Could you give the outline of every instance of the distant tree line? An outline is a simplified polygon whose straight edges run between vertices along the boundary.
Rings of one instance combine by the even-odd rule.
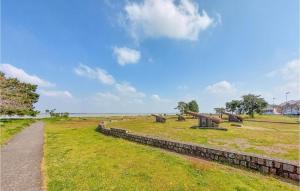
[[[34,116],[39,113],[39,112],[35,110],[34,104],[38,101],[39,97],[40,96],[36,93],[37,87],[37,85],[33,85],[28,83],[20,82],[18,79],[14,78],[8,78],[3,74],[5,73],[0,72],[0,115],[17,115],[21,116],[26,115]]]
[[[47,110],[44,111],[50,115],[50,117],[55,118],[60,118],[58,117],[67,118],[69,117],[69,113],[67,112],[56,112],[55,113],[56,109],[52,109],[52,110],[47,109]]]

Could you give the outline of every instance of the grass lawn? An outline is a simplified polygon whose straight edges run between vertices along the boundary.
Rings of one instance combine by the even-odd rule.
[[[147,146],[141,145],[124,140],[107,136],[95,131],[95,129],[100,119],[92,118],[83,119],[75,118],[60,121],[46,120],[46,138],[44,154],[45,156],[45,170],[47,187],[49,191],[74,190],[179,190],[268,190],[274,191],[279,190],[297,190],[300,188],[290,183],[283,182],[270,176],[264,176],[258,173],[241,170],[219,164],[183,156]]]
[[[198,124],[197,119],[190,118],[183,122],[179,122],[176,117],[169,117],[166,123],[158,123],[154,122],[154,117],[148,116],[136,117],[130,119],[120,120],[119,121],[113,120],[106,125],[109,127],[117,127],[130,130],[128,131],[170,139],[207,145],[215,147],[227,149],[258,154],[262,154],[268,156],[295,161],[299,161],[299,140],[300,126],[297,124],[285,124],[261,122],[244,121],[243,127],[237,127],[228,122],[221,123],[219,127],[224,127],[228,128],[228,131],[224,131],[201,129],[193,129],[189,127]],[[294,118],[278,116],[260,116],[254,119],[257,120],[281,121],[296,122],[299,118]]]
[[[254,120],[268,121],[275,122],[273,121],[277,122],[275,121],[284,122],[295,123],[299,123],[300,119],[300,118],[295,116],[293,117],[289,116],[277,115],[256,115],[255,118],[250,118],[249,116],[245,115],[244,116],[242,116],[246,119],[244,120],[252,120],[256,121]]]
[[[32,119],[0,119],[0,128],[1,132],[0,141],[0,145],[2,145],[6,143],[8,141],[16,134],[22,130],[26,127],[27,127],[32,123],[35,121]]]

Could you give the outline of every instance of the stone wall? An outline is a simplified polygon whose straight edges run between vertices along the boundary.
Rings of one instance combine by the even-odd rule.
[[[105,128],[103,124],[100,124],[97,129],[103,134],[121,138],[143,144],[161,148],[165,149],[179,153],[189,155],[196,157],[220,162],[240,166],[250,169],[259,171],[263,173],[270,174],[294,180],[300,182],[300,168],[299,164],[292,163],[290,162],[272,158],[265,157],[263,156],[237,152],[233,151],[228,151],[209,147],[197,144],[186,143],[153,137],[135,134],[127,131],[123,129],[113,128]]]

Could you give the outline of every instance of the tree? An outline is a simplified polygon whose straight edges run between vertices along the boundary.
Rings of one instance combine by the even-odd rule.
[[[249,94],[247,95],[242,96],[242,107],[244,112],[253,118],[255,113],[261,114],[264,108],[266,108],[268,104],[264,99],[265,98],[261,98],[260,95]]]
[[[188,110],[193,112],[197,112],[198,114],[199,110],[199,107],[196,101],[194,100],[193,100],[189,102],[188,105]]]
[[[230,102],[226,102],[226,111],[233,113],[236,112],[234,113],[239,113],[241,112],[242,102],[239,100],[233,100]]]
[[[33,85],[28,83],[20,82],[18,79],[14,78],[6,78],[4,74],[5,73],[0,72],[0,115],[29,115],[34,116],[39,112],[34,110],[34,103],[38,102],[39,96],[36,92],[37,86],[38,85]]]
[[[178,109],[181,115],[183,115],[184,114],[187,109],[188,111],[188,104],[182,101],[178,102],[178,104],[176,108],[173,109]]]
[[[225,112],[225,108],[221,107],[222,108],[214,108],[214,109],[216,113],[216,114],[220,114],[224,112]]]

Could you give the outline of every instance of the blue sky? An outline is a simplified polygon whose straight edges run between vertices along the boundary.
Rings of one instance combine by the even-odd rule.
[[[299,73],[300,69],[299,52],[299,0],[262,0],[243,1],[199,0],[145,0],[141,1],[131,0],[122,1],[116,0],[57,0],[45,1],[29,0],[25,1],[13,0],[3,0],[1,6],[1,40],[2,52],[0,69],[8,76],[39,85],[38,92],[42,95],[36,109],[42,110],[55,108],[60,111],[79,112],[173,112],[178,101],[196,99],[202,112],[212,112],[214,107],[224,106],[224,102],[239,98],[244,94],[251,93],[260,94],[271,103],[274,96],[276,104],[285,101],[285,92],[289,91],[288,99],[299,99]]]

